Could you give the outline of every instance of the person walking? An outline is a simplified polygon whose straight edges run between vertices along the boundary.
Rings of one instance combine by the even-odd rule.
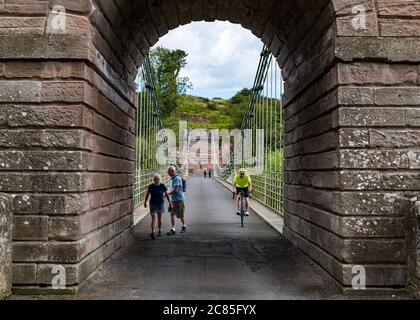
[[[185,198],[183,181],[181,177],[176,173],[176,169],[173,165],[168,168],[168,174],[170,177],[170,191],[168,194],[170,195],[172,204],[170,209],[171,213],[171,220],[172,228],[167,234],[171,236],[176,234],[176,218],[180,219],[183,225],[182,228],[181,233],[185,233],[187,229],[185,217],[185,203],[184,205]]]
[[[212,171],[210,168],[208,171],[208,176],[210,180],[212,177]]]
[[[165,184],[161,183],[161,177],[159,174],[155,174],[153,178],[153,183],[148,186],[148,190],[145,198],[144,207],[147,208],[149,198],[150,196],[150,204],[149,202],[150,209],[150,213],[152,217],[151,227],[152,231],[151,236],[152,240],[156,240],[156,223],[158,223],[158,237],[162,237],[162,215],[165,211],[164,206],[164,198],[168,199],[169,207],[172,207],[172,203],[169,195],[168,190]]]
[[[204,172],[204,177],[206,180],[207,176],[207,171],[208,173],[207,168],[204,168],[203,174]]]

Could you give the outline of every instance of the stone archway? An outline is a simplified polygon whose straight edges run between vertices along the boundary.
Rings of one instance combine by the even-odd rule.
[[[284,1],[248,0],[139,0],[135,1],[85,0],[76,1],[64,0],[26,1],[0,0],[0,133],[1,153],[0,191],[14,195],[15,226],[14,241],[14,281],[16,288],[35,289],[51,284],[52,266],[59,264],[65,267],[69,289],[74,289],[124,243],[132,222],[132,188],[134,113],[133,93],[135,75],[149,49],[169,30],[193,21],[227,20],[249,29],[269,47],[283,69],[285,81],[286,147],[285,236],[320,265],[343,286],[350,286],[353,265],[366,266],[368,286],[377,287],[404,286],[406,261],[404,219],[398,208],[398,198],[416,193],[420,188],[419,177],[420,157],[415,148],[420,138],[419,54],[420,50],[419,31],[420,4],[416,1],[362,0]],[[358,28],[354,28],[355,16],[365,13],[366,27]],[[64,29],[60,11],[66,9]]]

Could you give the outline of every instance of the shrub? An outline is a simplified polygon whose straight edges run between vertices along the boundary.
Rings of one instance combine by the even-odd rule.
[[[208,103],[207,106],[208,109],[214,111],[218,109],[216,108],[218,108],[216,104],[212,103]]]

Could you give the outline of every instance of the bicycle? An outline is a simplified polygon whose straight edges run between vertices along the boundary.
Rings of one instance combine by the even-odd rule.
[[[240,203],[240,212],[241,222],[241,226],[244,227],[245,208],[245,192],[243,191],[242,190],[239,194],[240,198],[241,196]],[[235,193],[237,192],[233,192],[233,199],[236,199],[237,194]]]

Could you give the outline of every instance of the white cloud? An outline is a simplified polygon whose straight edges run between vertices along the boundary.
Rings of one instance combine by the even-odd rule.
[[[190,93],[211,98],[216,97],[229,98],[242,88],[252,86],[257,69],[260,56],[259,55],[262,48],[262,42],[249,31],[243,28],[239,25],[235,25],[227,22],[215,22],[211,23],[201,22],[197,22],[184,26],[180,27],[170,32],[161,39],[156,46],[161,46],[173,49],[182,49],[188,53],[188,65],[182,72],[182,76],[188,76],[195,87]]]

